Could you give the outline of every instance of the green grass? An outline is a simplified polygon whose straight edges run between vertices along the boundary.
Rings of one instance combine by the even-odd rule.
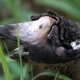
[[[53,80],[57,80],[55,79],[59,78],[63,80],[72,80],[66,76],[63,75],[58,72],[59,73],[49,72],[51,71],[47,71],[43,72],[37,75],[30,80],[36,80],[38,77],[43,76],[51,76],[56,78]]]
[[[17,36],[17,43],[19,50],[18,51],[20,60],[19,58],[20,62],[21,68],[21,80],[23,80],[23,68],[21,55],[20,48],[20,40],[18,32],[18,30],[16,30]]]
[[[6,79],[7,80],[12,80],[10,72],[6,61],[5,56],[1,47],[1,44],[0,47],[0,57],[2,65]]]

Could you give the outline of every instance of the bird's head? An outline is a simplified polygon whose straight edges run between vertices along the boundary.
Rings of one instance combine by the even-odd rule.
[[[70,21],[61,16],[60,16],[57,14],[53,12],[48,11],[47,13],[44,13],[40,15],[36,16],[32,16],[31,18],[32,20],[28,22],[17,23],[5,25],[0,26],[0,36],[4,36],[14,41],[17,41],[19,39],[21,44],[23,44],[23,46],[20,47],[21,53],[22,61],[26,62],[28,61],[32,61],[46,63],[57,63],[64,62],[79,58],[80,56],[80,55],[76,56],[79,52],[80,46],[77,51],[76,49],[74,54],[74,48],[71,44],[71,42],[75,41],[76,39],[80,38],[80,31],[76,24],[72,21]],[[19,60],[18,48],[17,50],[16,48],[15,53],[11,58],[13,58]],[[28,47],[24,46],[24,45],[28,45]],[[60,52],[61,54],[61,55],[59,54]],[[77,34],[79,35],[76,35]]]
[[[0,26],[0,35],[3,36],[7,37],[15,41],[15,39],[16,41],[19,36],[20,42],[20,43],[24,44],[35,45],[42,43],[46,38],[47,40],[47,35],[48,35],[53,24],[55,24],[56,20],[48,16],[44,16],[42,17],[41,17],[37,20],[26,22],[21,23],[17,23],[5,25]]]

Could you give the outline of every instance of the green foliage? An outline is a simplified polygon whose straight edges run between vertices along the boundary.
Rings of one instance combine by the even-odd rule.
[[[44,75],[47,76],[51,76],[56,78],[53,80],[56,80],[58,78],[65,80],[71,80],[71,79],[63,75],[59,74],[59,72],[57,73],[46,71],[44,72],[43,72],[35,76],[32,80],[35,80],[39,77]]]
[[[3,52],[1,46],[0,47],[0,57],[2,65],[6,79],[7,80],[13,80],[11,78],[10,71],[9,71],[7,63]]]
[[[79,5],[80,1],[80,0],[35,0],[35,2],[37,2],[39,4],[48,6],[59,9],[60,10],[66,13],[70,14],[74,17],[80,21],[80,3]]]
[[[19,37],[18,30],[16,30],[17,32],[17,43],[19,50],[18,50],[20,63],[21,67],[21,71],[22,75],[21,76],[21,80],[23,80],[23,68],[21,55],[20,48],[20,41]]]
[[[31,80],[31,77],[29,73],[31,71],[31,65],[28,65],[29,64],[25,65],[21,68],[21,65],[17,62],[9,58],[9,56],[5,56],[5,58],[2,58],[3,60],[2,62],[4,64],[4,62],[3,62],[6,59],[7,64],[5,64],[5,66],[3,65],[4,67],[3,67],[4,68],[4,71],[5,73],[2,75],[2,76],[0,75],[0,80],[16,80],[17,78],[18,80],[24,80],[25,78],[26,80]],[[5,79],[4,74],[7,76],[8,76],[8,79],[7,78]],[[22,69],[23,69],[23,76],[22,76]],[[9,79],[9,77],[12,77],[12,79]],[[1,55],[1,52],[0,52],[0,55]],[[9,71],[7,69],[9,69]],[[10,73],[8,74],[8,72]],[[8,66],[8,67],[5,67]],[[6,68],[8,68],[6,69]],[[9,74],[11,74],[9,75]],[[0,58],[1,59],[1,58]]]
[[[7,7],[10,12],[12,16],[11,18],[8,18],[2,21],[0,21],[0,24],[7,24],[16,22],[20,22],[23,21],[21,22],[30,20],[30,16],[33,14],[36,14],[33,12],[29,9],[28,9],[25,11],[23,7],[22,5],[21,7],[21,0],[0,0],[2,2],[0,3],[5,5],[0,5],[2,6],[0,7],[2,9],[1,7]],[[27,5],[27,4],[26,3],[26,5]]]

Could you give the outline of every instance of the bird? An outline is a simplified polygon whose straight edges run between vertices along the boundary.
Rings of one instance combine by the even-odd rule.
[[[74,46],[70,44],[72,43],[72,42],[77,40],[79,38],[80,34],[80,30],[76,24],[72,21],[68,20],[62,16],[60,16],[56,13],[49,11],[48,11],[44,13],[39,15],[33,16],[31,16],[31,19],[32,21],[25,22],[13,24],[4,25],[0,26],[0,36],[6,37],[14,41],[17,41],[18,36],[20,40],[21,48],[20,46],[22,60],[23,62],[27,62],[28,64],[28,62],[48,64],[63,63],[73,60],[74,60],[80,57],[79,51],[80,47],[78,49],[74,49]],[[18,48],[14,50],[14,54],[11,57],[12,59],[19,60],[19,56],[18,51],[19,49]],[[73,30],[72,28],[73,26]],[[74,37],[73,35],[74,33]]]
[[[19,37],[20,42],[20,47],[14,49],[14,53],[9,57],[11,58],[18,61],[20,60],[19,53],[21,54],[21,58],[23,63],[29,63],[35,65],[42,65],[46,66],[52,70],[51,68],[57,67],[55,68],[59,68],[62,70],[59,72],[63,73],[63,66],[65,70],[66,68],[66,72],[67,72],[73,76],[72,80],[73,79],[76,80],[80,80],[79,73],[80,71],[78,70],[80,67],[79,67],[80,49],[80,30],[76,23],[73,21],[67,19],[63,16],[59,15],[53,11],[47,10],[47,11],[41,14],[37,15],[32,15],[31,17],[31,21],[26,22],[18,23],[3,25],[0,26],[0,38],[1,38],[5,37],[10,39],[16,42],[17,42]],[[76,79],[73,78],[76,77]],[[74,70],[75,67],[75,72]]]

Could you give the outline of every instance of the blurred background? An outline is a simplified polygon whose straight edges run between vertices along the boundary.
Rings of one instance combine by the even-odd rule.
[[[80,0],[0,0],[0,25],[15,23],[20,22],[25,22],[31,20],[31,18],[30,20],[31,15],[39,14],[45,12],[47,10],[52,10],[59,14],[60,15],[65,16],[65,17],[74,21],[79,25],[80,23]],[[10,41],[12,40],[4,39],[0,39],[0,43],[2,46],[5,56],[10,72],[12,79],[13,80],[54,80],[54,78],[53,77],[55,75],[52,72],[52,71],[48,69],[43,67],[44,66],[33,66],[29,64],[23,64],[23,69],[21,69],[20,63],[19,63],[16,61],[10,59],[9,56],[9,55],[13,54],[13,49],[17,47],[17,43]],[[0,62],[0,80],[6,80],[4,75],[3,68],[1,61]],[[48,75],[46,76],[39,76],[39,75],[41,72],[45,72],[45,73],[41,75]],[[39,77],[36,79],[34,79],[34,75],[35,76],[38,75]],[[68,79],[64,79],[65,80],[70,80]],[[53,76],[52,75],[52,73],[54,75]],[[62,79],[60,79],[60,80],[64,80]],[[51,75],[50,74],[51,71]],[[55,80],[57,80],[56,78]]]

